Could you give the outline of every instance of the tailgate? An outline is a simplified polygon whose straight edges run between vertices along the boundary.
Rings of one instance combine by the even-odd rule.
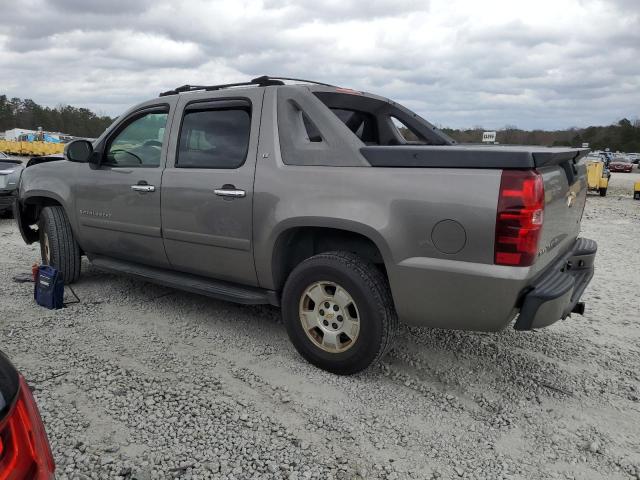
[[[552,163],[545,166],[541,166],[536,169],[543,177],[545,196],[544,222],[541,236],[538,247],[538,257],[533,267],[534,272],[540,271],[555,259],[569,250],[578,236],[580,229],[580,224],[587,197],[587,171],[585,162],[570,159],[556,164]]]

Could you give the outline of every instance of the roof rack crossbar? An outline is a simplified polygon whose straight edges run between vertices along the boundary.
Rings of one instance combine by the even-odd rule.
[[[313,84],[330,87],[337,87],[334,85],[316,81],[296,78],[286,77],[264,76],[262,77],[258,77],[259,79],[280,80],[294,81],[308,83]]]
[[[331,87],[335,86],[325,83],[295,78],[283,77],[274,77],[263,75],[264,76],[257,77],[248,82],[231,83],[225,84],[207,86],[185,85],[160,93],[159,97],[178,94],[183,92],[198,91],[198,90],[211,91],[243,86],[263,86],[284,85],[284,80],[291,81],[295,81],[314,84]]]
[[[184,92],[196,91],[200,90],[209,91],[213,91],[227,88],[243,86],[257,85],[253,82],[239,82],[237,83],[233,83],[216,85],[206,86],[188,85],[184,85],[168,91],[163,92],[158,96],[165,96],[172,95]]]

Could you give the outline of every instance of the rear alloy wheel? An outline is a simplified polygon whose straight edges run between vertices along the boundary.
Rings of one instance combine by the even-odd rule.
[[[49,206],[42,209],[38,225],[42,264],[51,266],[55,268],[61,273],[66,284],[74,283],[80,277],[81,261],[80,249],[73,235],[69,221],[64,210],[61,206]]]
[[[307,360],[318,367],[336,374],[346,375],[360,372],[381,358],[391,345],[398,323],[387,279],[375,265],[356,255],[348,252],[329,252],[316,255],[300,263],[288,277],[282,296],[282,313],[290,339],[300,354]]]
[[[319,348],[330,353],[338,353],[346,351],[354,345],[358,337],[360,328],[359,313],[355,302],[349,293],[341,286],[333,282],[323,281],[314,283],[305,290],[300,301],[299,316],[302,327],[310,340]]]

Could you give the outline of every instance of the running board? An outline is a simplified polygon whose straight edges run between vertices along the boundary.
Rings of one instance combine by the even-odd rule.
[[[134,276],[150,282],[210,297],[241,304],[269,304],[279,307],[279,298],[275,291],[239,285],[233,283],[216,280],[191,274],[138,264],[101,256],[90,256],[91,265],[103,270]]]

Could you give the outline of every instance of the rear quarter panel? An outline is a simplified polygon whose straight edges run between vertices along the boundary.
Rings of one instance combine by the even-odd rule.
[[[501,284],[493,289],[482,280],[494,274],[493,251],[496,210],[501,174],[500,170],[389,168],[285,165],[280,156],[274,98],[266,94],[254,188],[254,240],[256,269],[260,286],[277,290],[272,269],[274,248],[280,235],[289,228],[297,226],[319,226],[348,230],[365,235],[377,245],[383,257],[400,319],[410,323],[463,329],[480,307],[485,309],[484,315],[497,318],[496,323],[479,329],[498,329],[510,318],[514,303],[496,301],[500,310],[494,313],[487,307],[505,293],[500,287],[507,285],[514,300],[521,283],[510,281],[511,277],[526,276],[527,270],[498,267]],[[447,245],[456,243],[459,247],[453,253]],[[444,228],[453,224],[457,225],[454,229]]]
[[[279,289],[273,270],[274,248],[280,235],[293,226],[316,226],[348,230],[365,235],[376,244],[383,258],[398,315],[405,323],[434,327],[477,330],[497,330],[503,328],[516,316],[522,290],[552,261],[568,249],[577,236],[586,196],[586,168],[581,164],[575,180],[570,185],[564,170],[556,165],[539,169],[545,183],[545,218],[538,259],[532,267],[514,267],[494,265],[494,245],[496,213],[502,169],[446,168],[376,168],[368,166],[300,166],[283,164],[280,152],[275,92],[266,90],[254,187],[254,255],[259,285],[269,289]],[[571,208],[566,202],[573,196]]]

